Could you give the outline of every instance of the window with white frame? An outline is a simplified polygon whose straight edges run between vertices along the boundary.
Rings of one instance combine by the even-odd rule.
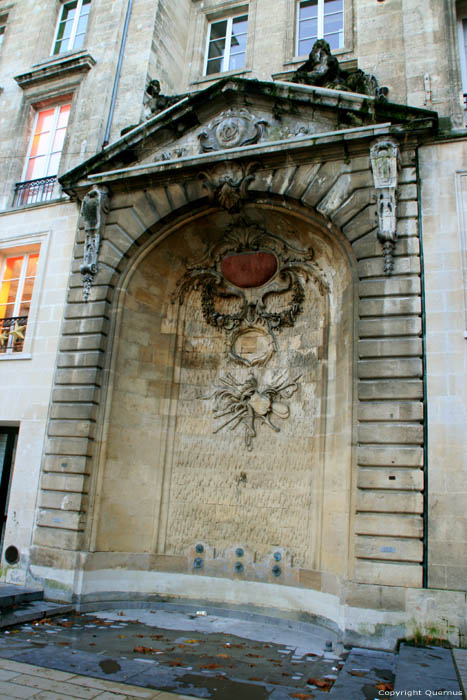
[[[304,56],[310,53],[314,44],[317,39],[325,39],[333,50],[344,47],[344,0],[299,0],[297,4],[296,49],[296,56]]]
[[[231,17],[218,21],[212,22],[209,26],[208,40],[206,52],[205,68],[204,73],[206,75],[241,69],[245,66],[247,35],[248,15],[240,15],[242,16]]]
[[[23,181],[17,184],[16,188],[14,205],[30,204],[53,199],[55,185],[69,118],[71,104],[67,103],[53,106],[36,112],[34,122],[33,130],[23,174]]]
[[[15,254],[1,257],[0,320],[0,354],[21,352],[23,348],[30,310],[39,256],[39,252],[36,250],[22,254]]]
[[[90,8],[91,0],[73,0],[70,2],[65,2],[62,7],[57,27],[52,53],[53,55],[62,53],[67,51],[80,49],[84,44],[84,40],[86,32]]]

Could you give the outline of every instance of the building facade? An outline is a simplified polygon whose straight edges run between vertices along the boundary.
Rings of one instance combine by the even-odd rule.
[[[466,628],[467,521],[466,517],[467,153],[465,122],[467,6],[443,0],[295,0],[220,2],[216,0],[97,0],[0,2],[1,178],[0,244],[2,249],[0,438],[3,452],[1,503],[5,513],[2,537],[2,579],[43,585],[49,597],[80,602],[162,595],[270,607],[316,616],[339,630],[344,640],[391,646],[397,638],[432,631],[461,644]]]

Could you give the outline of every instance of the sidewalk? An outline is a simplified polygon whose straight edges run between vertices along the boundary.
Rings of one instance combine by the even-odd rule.
[[[8,660],[0,658],[0,700],[22,700],[30,698],[34,700],[193,700],[186,696],[99,679]]]

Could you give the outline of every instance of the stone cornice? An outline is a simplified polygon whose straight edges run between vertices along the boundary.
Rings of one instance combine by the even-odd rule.
[[[80,51],[53,57],[34,65],[32,69],[26,73],[16,76],[15,79],[19,86],[24,89],[33,86],[35,86],[47,81],[65,78],[80,72],[84,73],[90,70],[94,66],[96,62],[90,54],[84,51]]]

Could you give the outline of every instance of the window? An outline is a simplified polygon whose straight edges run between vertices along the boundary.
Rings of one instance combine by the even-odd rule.
[[[344,0],[299,0],[297,11],[297,28],[296,35],[297,39],[296,54],[302,56],[309,54],[316,40],[324,38],[329,44],[332,49],[342,48],[344,44],[343,27],[344,10],[343,6]]]
[[[52,54],[59,54],[67,51],[80,49],[83,45],[86,32],[91,0],[72,0],[74,1],[64,3],[62,9],[58,24]]]
[[[461,17],[458,22],[458,28],[459,46],[461,66],[461,72],[463,89],[464,109],[466,116],[466,124],[467,122],[467,17]]]
[[[67,127],[71,105],[67,103],[36,112],[32,136],[23,177],[23,182],[16,184],[14,206],[40,202],[52,199]]]
[[[245,66],[247,32],[248,14],[236,17],[232,17],[211,23],[209,29],[208,42],[206,56],[205,75],[240,69]]]
[[[1,50],[3,42],[6,29],[7,19],[8,15],[0,15],[0,50]]]
[[[38,251],[25,254],[9,256],[3,259],[2,272],[2,281],[0,293],[0,353],[22,352],[31,303],[39,255]]]

